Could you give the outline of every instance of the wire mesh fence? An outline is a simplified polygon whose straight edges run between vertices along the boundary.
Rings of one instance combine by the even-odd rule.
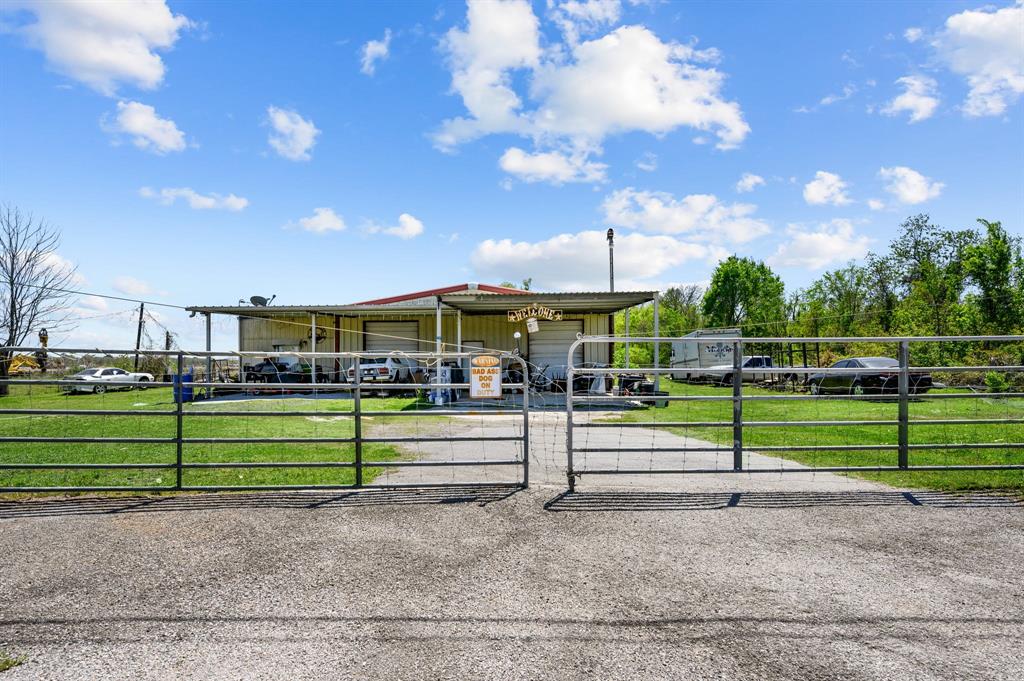
[[[44,354],[47,373],[2,374],[0,389],[0,492],[37,492],[302,489],[340,489],[354,487],[424,487],[468,484],[529,485],[529,464],[529,372],[523,360],[510,354],[494,354],[505,376],[513,372],[519,381],[504,381],[496,399],[469,400],[468,365],[474,353],[261,353],[33,348],[0,348],[7,367],[18,354]]]
[[[1024,468],[1024,336],[958,336],[954,337],[800,338],[709,338],[719,363],[701,362],[698,354],[688,366],[648,367],[568,367],[570,385],[582,374],[592,385],[595,375],[617,383],[609,390],[575,389],[567,402],[567,480],[571,490],[581,476],[725,473],[907,473],[973,471],[1003,474],[989,479],[991,486],[1020,486]],[[810,347],[832,359],[828,367],[788,362],[791,348]],[[579,410],[605,410],[631,406],[610,418],[578,418]],[[586,343],[624,342],[620,337],[580,337],[569,352],[570,361],[577,346]],[[679,338],[633,338],[630,344],[672,345]],[[968,356],[976,359],[970,365],[936,359]],[[775,344],[782,350],[765,351]]]

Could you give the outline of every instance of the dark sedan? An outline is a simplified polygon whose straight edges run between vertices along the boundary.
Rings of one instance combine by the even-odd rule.
[[[887,357],[861,357],[841,360],[833,364],[830,368],[841,369],[859,369],[863,371],[852,371],[839,374],[813,374],[807,379],[811,394],[833,393],[858,395],[869,394],[897,393],[899,381],[899,364],[896,359]],[[913,394],[924,394],[932,387],[932,378],[930,374],[911,371],[908,376],[909,392]]]

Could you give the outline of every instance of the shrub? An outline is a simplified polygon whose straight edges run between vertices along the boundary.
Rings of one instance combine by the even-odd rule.
[[[1009,382],[1006,377],[1002,372],[990,371],[985,374],[985,383],[989,392],[995,393],[1008,392],[1009,390]]]

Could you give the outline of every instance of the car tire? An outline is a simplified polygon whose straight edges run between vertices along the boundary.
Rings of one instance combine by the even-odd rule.
[[[821,388],[819,382],[810,382],[810,393],[815,396],[818,396],[822,394]]]
[[[149,387],[143,384],[150,383],[150,379],[146,377],[140,377],[138,381],[138,386],[136,387],[140,390],[145,390]]]
[[[863,386],[859,381],[855,381],[851,387],[851,394],[857,396],[862,396],[865,394],[865,390]]]
[[[98,385],[93,388],[93,393],[96,394],[101,394],[105,393],[107,389],[106,386]]]

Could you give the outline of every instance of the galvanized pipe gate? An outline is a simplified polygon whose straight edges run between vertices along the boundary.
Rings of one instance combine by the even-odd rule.
[[[0,396],[0,418],[54,416],[100,418],[109,416],[173,419],[173,434],[159,437],[8,435],[0,427],[0,447],[7,443],[174,445],[174,460],[156,463],[113,461],[9,462],[7,455],[0,459],[0,471],[163,470],[174,471],[172,485],[137,485],[67,486],[10,485],[6,475],[0,475],[0,492],[120,492],[201,491],[431,487],[474,485],[529,487],[529,433],[528,364],[516,354],[491,352],[505,365],[517,364],[523,381],[501,386],[512,399],[509,405],[500,400],[494,407],[477,402],[465,408],[424,406],[413,410],[366,410],[362,404],[367,393],[390,393],[420,389],[435,391],[469,390],[469,382],[440,382],[438,371],[428,384],[364,381],[362,358],[380,358],[388,353],[243,352],[70,349],[46,347],[49,356],[71,355],[114,356],[142,355],[173,360],[176,380],[145,382],[145,388],[175,387],[173,409],[86,409],[9,407]],[[352,417],[353,435],[344,437],[186,437],[184,424],[195,418],[239,418],[322,417]],[[407,417],[521,416],[522,432],[512,435],[425,436],[407,435],[368,437],[363,434],[364,417],[405,418]],[[239,391],[258,396],[284,395],[303,390],[317,396],[337,392],[351,400],[352,408],[346,411],[292,410],[186,409],[185,395],[190,388],[213,396],[219,391]],[[227,445],[308,444],[352,444],[352,461],[189,461],[187,447],[195,444]],[[352,469],[352,484],[238,485],[194,485],[182,479],[185,471],[204,469],[254,469],[259,468]],[[521,442],[521,456],[503,459],[417,460],[368,460],[364,455],[364,444],[402,444],[441,442]],[[246,381],[244,361],[283,356],[336,360],[352,364],[352,381],[337,380],[348,374],[343,370],[329,383],[283,382],[257,383]],[[482,480],[437,483],[375,484],[363,482],[366,469],[419,467],[516,467],[520,472],[519,479],[505,482]],[[240,381],[215,380],[209,368],[204,380],[185,380],[186,360],[201,359],[210,367],[216,359],[238,361]],[[0,378],[0,383],[12,387],[56,386],[65,389],[82,388],[82,381],[66,378]],[[390,353],[438,368],[444,360],[467,361],[480,352]],[[141,387],[135,380],[104,381],[102,391]],[[36,347],[0,348],[1,357],[44,350]]]
[[[985,442],[911,443],[911,427],[918,425],[998,425],[1024,424],[1024,418],[944,419],[910,419],[911,379],[912,372],[1024,372],[1024,365],[914,367],[910,365],[910,344],[956,342],[1024,342],[1024,336],[996,336],[781,338],[714,337],[714,342],[731,346],[732,367],[719,369],[701,368],[700,373],[722,377],[718,384],[731,386],[731,395],[635,395],[582,393],[571,388],[577,376],[620,376],[624,374],[670,376],[691,371],[668,367],[621,368],[601,367],[578,367],[573,364],[574,351],[584,343],[663,344],[680,340],[666,337],[581,336],[569,347],[567,365],[567,428],[566,437],[567,479],[570,491],[575,489],[576,479],[584,475],[636,475],[671,474],[924,471],[984,470],[1024,470],[1024,463],[988,464],[912,465],[909,453],[916,450],[1024,450],[1024,442]],[[898,345],[897,387],[893,397],[857,393],[832,395],[814,394],[751,394],[744,390],[743,373],[744,343],[890,343]],[[744,403],[762,401],[809,401],[814,400],[896,400],[898,417],[893,420],[750,420],[744,417]],[[594,428],[731,428],[732,447],[714,446],[663,447],[654,445],[642,447],[580,447],[577,442],[577,430]],[[620,407],[641,406],[657,401],[731,402],[732,418],[728,421],[577,422],[574,415],[577,404],[598,408],[603,404]],[[746,446],[744,428],[819,427],[841,427],[845,426],[897,426],[897,444],[795,445]],[[578,467],[577,453],[627,453],[632,452],[669,453],[732,453],[731,467],[682,468],[659,465],[646,468],[626,468]],[[744,467],[744,453],[857,451],[896,451],[895,465],[787,467]],[[865,368],[760,367],[755,373],[779,377],[838,376],[865,373]],[[1024,398],[1024,392],[949,392],[929,395],[928,399]]]

